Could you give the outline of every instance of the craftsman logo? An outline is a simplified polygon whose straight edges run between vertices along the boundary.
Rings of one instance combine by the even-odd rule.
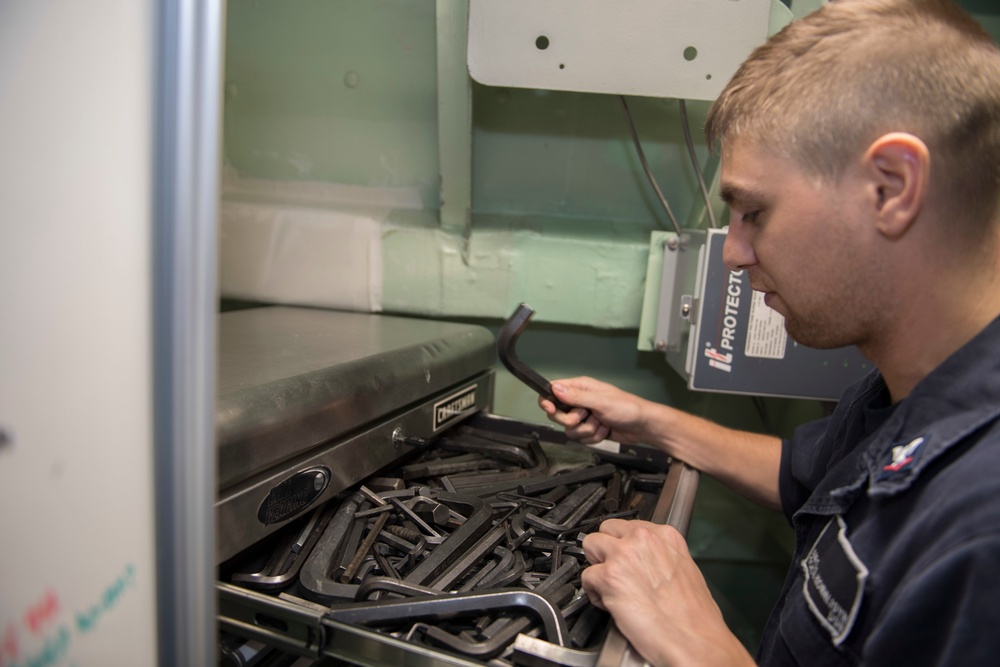
[[[921,448],[926,439],[922,436],[913,440],[908,444],[893,447],[891,453],[892,462],[882,467],[883,471],[890,472],[897,472],[905,468],[914,462]]]
[[[478,385],[472,385],[449,397],[434,404],[433,413],[433,430],[436,431],[474,411],[477,403],[476,392]]]
[[[745,271],[739,271],[729,272],[726,286],[721,317],[718,348],[711,347],[706,341],[705,355],[709,360],[709,366],[728,373],[732,371],[733,352],[738,322],[737,317],[740,308],[743,285],[743,278]]]
[[[800,564],[804,574],[803,595],[810,610],[818,622],[829,632],[834,645],[839,646],[851,630],[858,614],[866,580],[869,573],[867,568],[854,551],[846,535],[846,524],[839,515],[827,523],[809,552]]]

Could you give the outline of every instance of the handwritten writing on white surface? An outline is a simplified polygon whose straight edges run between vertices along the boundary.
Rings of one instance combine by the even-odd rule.
[[[75,637],[92,633],[99,629],[101,619],[116,608],[127,591],[134,586],[136,578],[136,567],[130,563],[123,568],[123,572],[105,588],[97,601],[84,607],[68,618],[63,601],[57,591],[49,588],[19,616],[6,622],[0,635],[0,667],[52,667],[65,664],[70,658],[70,649]]]

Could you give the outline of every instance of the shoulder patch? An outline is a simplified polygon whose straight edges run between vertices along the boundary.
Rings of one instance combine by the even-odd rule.
[[[834,646],[839,646],[849,633],[856,619],[863,595],[865,582],[870,572],[854,551],[846,535],[846,524],[839,515],[830,520],[800,564],[804,573],[803,594],[808,607],[819,622],[830,634]]]

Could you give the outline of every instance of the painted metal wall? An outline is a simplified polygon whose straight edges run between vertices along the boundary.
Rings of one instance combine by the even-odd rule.
[[[665,227],[666,219],[646,181],[630,141],[620,104],[614,96],[486,87],[470,83],[465,68],[465,32],[454,30],[454,40],[441,40],[440,32],[462,22],[461,4],[442,0],[303,1],[292,4],[233,0],[229,4],[225,121],[226,188],[222,228],[222,289],[225,296],[438,316],[502,317],[522,300],[537,307],[539,320],[609,328],[634,328],[638,323],[649,231]],[[650,164],[682,220],[691,207],[697,187],[687,160],[675,100],[637,98],[630,100]],[[463,177],[470,179],[468,201],[453,204],[463,188],[449,186]],[[692,115],[698,125],[705,105],[693,104]]]
[[[226,297],[441,317],[504,317],[522,300],[538,310],[537,320],[608,329],[635,329],[639,324],[650,231],[667,227],[667,220],[642,172],[617,96],[481,86],[470,81],[466,66],[467,0],[299,0],[292,4],[254,0],[231,0],[228,11],[224,124],[226,169],[223,190],[221,289]],[[649,161],[678,217],[688,222],[701,202],[684,146],[676,99],[632,98],[630,102]],[[707,153],[700,130],[707,104],[690,103],[697,151],[703,164]],[[792,16],[776,0],[772,8],[772,31]],[[821,0],[798,0],[790,4],[797,16],[815,9]],[[970,9],[985,12],[982,0],[965,0]],[[995,28],[994,15],[983,16]]]

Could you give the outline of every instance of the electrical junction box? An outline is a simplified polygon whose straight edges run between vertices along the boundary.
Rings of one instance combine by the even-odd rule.
[[[746,271],[730,272],[723,263],[723,248],[727,229],[685,230],[679,238],[675,233],[653,232],[639,348],[664,352],[668,363],[687,380],[689,389],[728,393],[828,400],[838,400],[844,389],[874,367],[854,346],[829,350],[819,350],[799,345],[787,335],[782,315],[765,305],[762,293],[752,291]]]

